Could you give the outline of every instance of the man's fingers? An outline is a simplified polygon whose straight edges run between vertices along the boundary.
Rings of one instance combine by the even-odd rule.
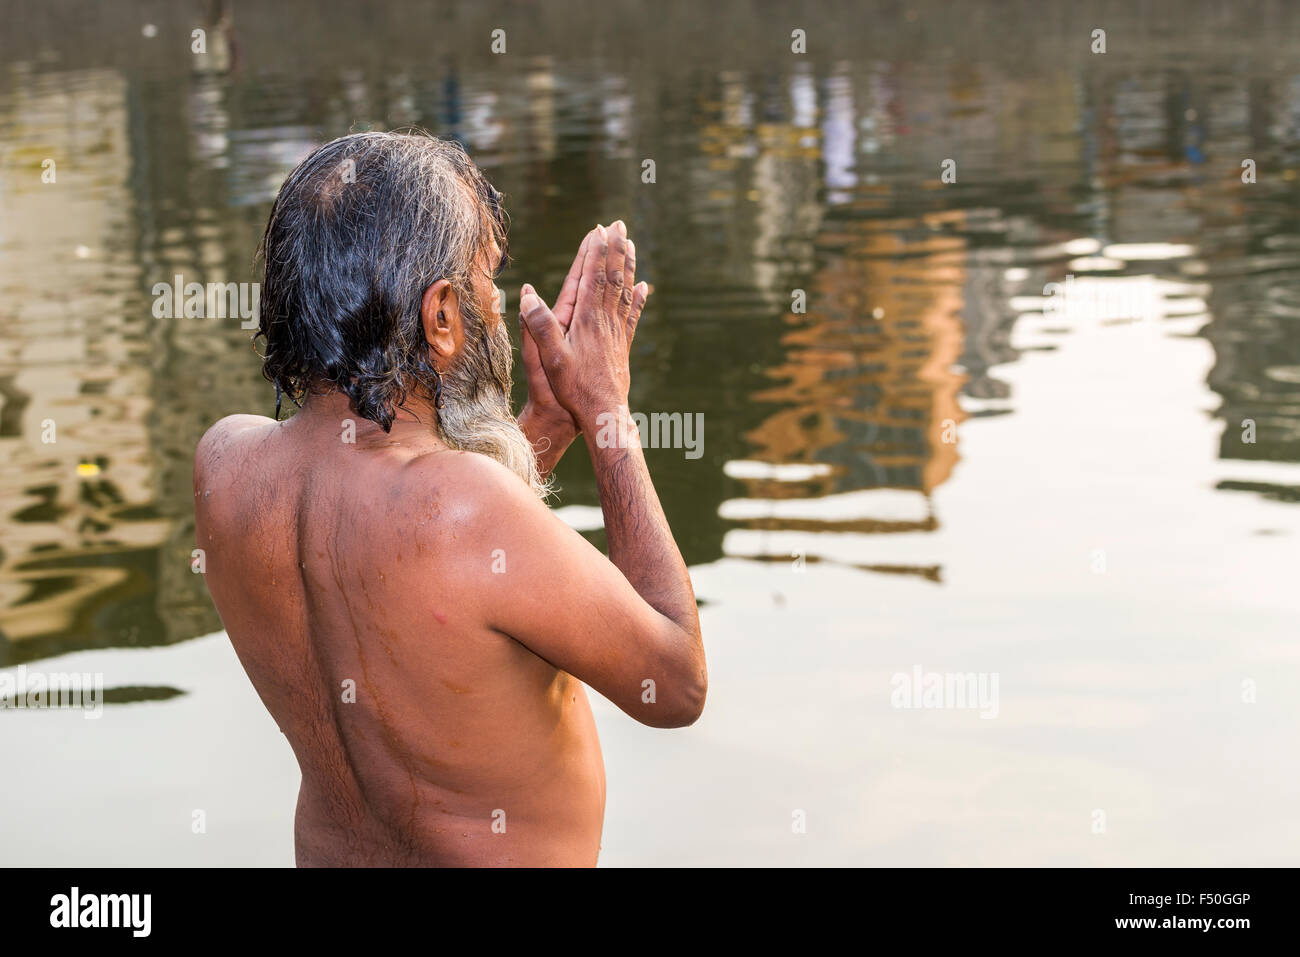
[[[636,284],[633,288],[633,298],[627,321],[627,333],[629,344],[634,335],[642,312],[650,293],[650,289],[647,283],[643,281]]]
[[[635,284],[636,252],[634,242],[629,238],[627,241],[624,268],[624,287],[632,290]]]
[[[576,304],[579,286],[588,247],[595,230],[593,229],[584,236],[573,262],[564,280],[553,310],[562,326],[566,328],[571,321],[573,309]]]
[[[631,290],[627,288],[624,270],[627,252],[627,234],[625,225],[620,221],[616,221],[609,229],[609,247],[606,262],[607,283],[605,290],[605,308],[608,315],[621,317],[625,323],[631,301]]]
[[[598,226],[589,236],[581,274],[574,312],[574,316],[592,317],[593,312],[601,308],[607,283],[606,266],[609,239],[608,230],[602,226]]]

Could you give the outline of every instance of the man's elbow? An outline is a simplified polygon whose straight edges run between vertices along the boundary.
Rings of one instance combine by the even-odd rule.
[[[673,680],[666,700],[661,700],[662,707],[654,709],[649,716],[652,720],[645,722],[659,728],[678,728],[692,726],[700,717],[704,709],[708,687],[707,670],[701,654],[699,661],[693,661],[680,669],[679,673]]]
[[[670,727],[687,727],[692,725],[699,719],[703,712],[707,695],[707,677],[702,670],[699,679],[691,684],[689,691],[677,709],[675,716],[675,723]]]

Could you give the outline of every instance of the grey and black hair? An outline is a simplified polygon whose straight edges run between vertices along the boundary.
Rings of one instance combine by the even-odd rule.
[[[505,256],[506,224],[500,196],[459,144],[422,133],[366,132],[345,136],[317,148],[290,173],[275,199],[259,252],[263,266],[258,337],[265,340],[263,375],[296,403],[311,389],[335,387],[348,395],[357,413],[389,431],[397,411],[414,392],[436,401],[442,388],[439,375],[432,365],[419,314],[424,290],[439,279],[447,279],[461,301],[467,341],[476,342],[484,337],[488,304],[476,302],[472,272],[494,240]],[[486,350],[476,350],[472,360],[491,362]]]

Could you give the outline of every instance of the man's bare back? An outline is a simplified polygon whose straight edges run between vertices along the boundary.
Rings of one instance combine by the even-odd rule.
[[[433,441],[398,443],[376,428],[349,445],[338,439],[345,408],[336,415],[302,413],[284,424],[246,415],[225,420],[207,441],[199,500],[199,542],[207,557],[207,579],[237,652],[264,702],[293,747],[303,773],[296,827],[298,864],[594,864],[598,852],[605,793],[603,763],[583,685],[488,624],[474,595],[476,563],[491,575],[493,504],[482,492],[513,477],[482,455],[432,448]]]
[[[255,688],[294,750],[303,775],[294,830],[299,865],[593,865],[599,852],[605,795],[603,763],[584,680],[642,723],[668,728],[692,723],[702,710],[706,681],[693,593],[645,467],[626,408],[627,348],[647,291],[642,283],[633,291],[634,250],[621,223],[588,234],[552,313],[527,286],[521,302],[531,403],[519,420],[545,474],[577,431],[586,432],[606,517],[609,559],[555,517],[520,476],[486,454],[453,449],[430,429],[433,404],[410,395],[388,430],[358,414],[347,394],[328,387],[312,395],[288,422],[240,414],[213,425],[195,453],[196,545],[204,550],[207,584],[233,645]],[[441,286],[430,286],[422,307],[431,349],[455,361],[462,306]],[[604,444],[591,437],[612,418],[630,442]]]

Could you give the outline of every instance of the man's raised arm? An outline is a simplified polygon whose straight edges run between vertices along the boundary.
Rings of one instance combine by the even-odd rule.
[[[509,573],[487,588],[500,599],[491,604],[490,621],[539,655],[591,685],[640,722],[665,728],[689,724],[701,713],[707,688],[707,674],[695,600],[690,578],[653,487],[628,406],[628,348],[647,295],[645,283],[634,284],[635,250],[620,222],[589,236],[571,324],[566,330],[529,286],[521,299],[521,314],[558,402],[570,412],[586,436],[596,474],[609,547],[608,559],[521,488],[499,473],[485,492],[502,497],[491,535],[508,542]]]

